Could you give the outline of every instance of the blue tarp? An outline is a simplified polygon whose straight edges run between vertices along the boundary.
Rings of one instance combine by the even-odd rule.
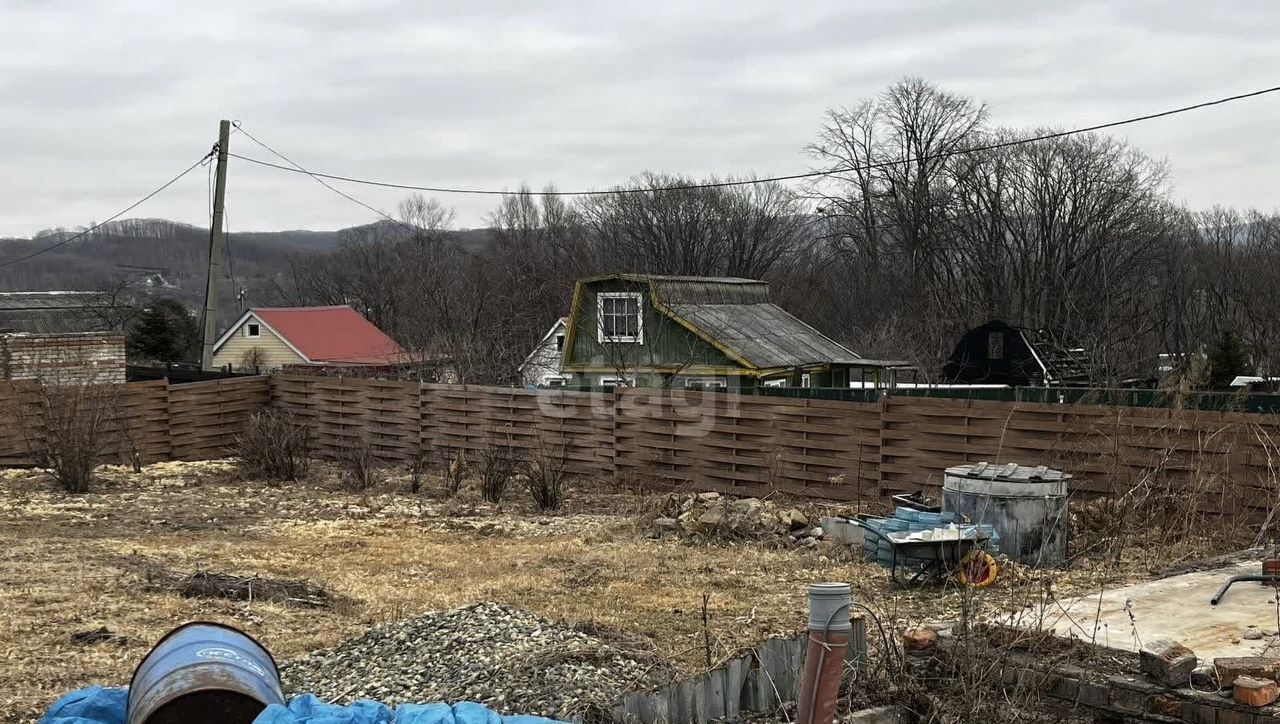
[[[348,706],[326,704],[314,695],[306,694],[293,699],[288,706],[271,705],[256,718],[254,724],[554,724],[553,720],[530,716],[501,716],[483,705],[467,702],[451,705],[440,703],[420,705],[402,705],[393,710],[382,704],[370,701],[360,701]],[[38,724],[126,724],[127,689],[92,687],[68,694],[54,704]]]

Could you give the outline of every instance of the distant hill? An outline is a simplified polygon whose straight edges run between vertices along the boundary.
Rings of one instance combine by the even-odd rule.
[[[126,278],[148,293],[175,297],[194,308],[203,304],[209,237],[209,229],[162,219],[127,219],[106,224],[91,234],[59,248],[14,265],[0,267],[0,291],[85,290],[104,289]],[[315,253],[332,249],[346,233],[361,231],[362,227],[332,231],[293,230],[270,232],[232,232],[228,242],[232,262],[224,267],[229,275],[234,275],[235,287],[227,278],[220,296],[223,310],[236,310],[235,288],[245,288],[244,306],[278,303],[277,284],[283,284],[293,255]],[[0,238],[0,262],[29,254],[74,235],[78,229],[56,229],[41,232],[30,238]],[[476,252],[488,243],[488,229],[454,232],[455,242]],[[377,222],[393,235],[403,233],[400,228],[388,222]]]

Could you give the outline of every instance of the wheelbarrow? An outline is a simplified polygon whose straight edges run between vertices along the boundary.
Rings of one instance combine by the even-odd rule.
[[[994,559],[983,550],[991,535],[976,529],[962,530],[960,538],[913,539],[910,532],[891,532],[886,534],[864,525],[864,530],[887,541],[891,546],[892,556],[889,566],[892,578],[901,587],[940,582],[953,578],[966,585],[985,586],[993,582],[999,573]]]

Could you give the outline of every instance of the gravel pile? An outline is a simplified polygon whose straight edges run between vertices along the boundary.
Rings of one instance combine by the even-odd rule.
[[[642,654],[629,654],[581,631],[551,623],[525,612],[491,603],[482,603],[381,626],[329,650],[320,651],[281,666],[286,690],[296,693],[312,692],[324,699],[343,704],[359,699],[372,699],[392,705],[406,703],[477,701],[506,714],[532,714],[568,720],[574,717],[597,718],[596,714],[609,711],[627,692],[669,681],[673,672],[668,665]]]

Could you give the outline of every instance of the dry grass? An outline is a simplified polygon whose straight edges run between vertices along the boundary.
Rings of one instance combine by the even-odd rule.
[[[227,621],[260,638],[278,658],[286,659],[335,644],[373,624],[480,600],[494,600],[564,621],[614,632],[631,643],[692,667],[702,660],[700,594],[712,591],[712,624],[720,655],[772,633],[793,630],[804,622],[803,586],[812,580],[876,576],[880,572],[807,553],[733,548],[698,548],[635,537],[628,522],[634,497],[575,495],[565,516],[542,516],[517,505],[486,506],[460,499],[444,501],[394,492],[344,494],[333,481],[272,487],[233,481],[228,464],[151,465],[140,476],[123,469],[110,470],[97,493],[72,498],[52,491],[47,476],[11,471],[0,483],[0,721],[34,721],[57,695],[92,683],[123,685],[152,642],[174,625],[195,618]],[[177,594],[150,591],[125,561],[140,555],[180,571],[207,569],[285,579],[306,579],[356,602],[335,610],[299,608],[272,603],[185,598]],[[126,646],[72,644],[71,634],[104,626],[129,638]]]
[[[564,515],[541,516],[524,501],[496,506],[480,504],[470,490],[455,498],[441,499],[444,482],[428,479],[422,496],[405,493],[408,478],[385,481],[379,490],[361,494],[343,492],[332,472],[317,482],[274,487],[236,481],[229,463],[158,463],[137,474],[123,467],[106,470],[95,494],[65,497],[40,473],[10,471],[0,478],[0,721],[34,721],[59,694],[90,684],[124,685],[151,643],[173,626],[191,619],[221,620],[241,627],[264,642],[280,660],[338,643],[374,624],[481,600],[496,601],[597,631],[694,671],[706,664],[700,611],[702,593],[709,592],[714,659],[722,658],[769,635],[796,631],[806,622],[804,587],[815,580],[846,580],[891,620],[946,620],[958,611],[962,597],[954,590],[895,591],[885,571],[832,547],[816,551],[779,550],[757,545],[694,546],[639,536],[633,520],[653,504],[636,496],[571,492]],[[189,598],[148,589],[126,562],[140,555],[178,571],[215,570],[238,575],[309,581],[353,602],[333,609],[308,609],[268,602]],[[1021,607],[1044,586],[1015,570],[983,595],[991,608]],[[72,644],[70,635],[104,626],[128,638],[122,646]],[[1062,587],[1094,585],[1096,576],[1088,567]],[[1117,575],[1139,576],[1139,567]]]

